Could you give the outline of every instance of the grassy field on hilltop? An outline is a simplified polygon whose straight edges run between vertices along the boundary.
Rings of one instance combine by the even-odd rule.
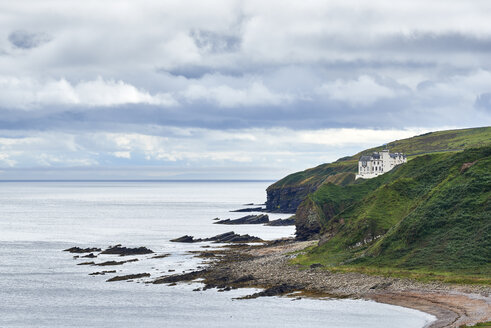
[[[475,128],[432,132],[410,138],[393,141],[387,144],[391,152],[402,152],[410,156],[415,156],[427,153],[445,151],[456,151],[474,147],[479,147],[491,144],[491,127],[483,127],[481,128]],[[319,185],[325,182],[332,182],[341,185],[345,185],[354,181],[354,174],[349,175],[349,173],[357,173],[357,162],[360,156],[364,154],[369,154],[383,149],[383,145],[380,146],[368,149],[352,156],[341,159],[333,163],[323,164],[313,168],[291,174],[270,186],[270,188],[281,188],[287,186],[295,185],[314,184]],[[332,176],[336,176],[329,181],[325,180]]]
[[[323,244],[298,257],[294,262],[305,266],[315,263],[321,263],[332,270],[353,271],[459,282],[491,283],[491,189],[491,145],[461,152],[437,153],[420,156],[379,177],[343,187],[332,184],[324,184],[309,198],[322,214],[319,220],[322,226]],[[482,141],[481,137],[475,137],[476,142]]]

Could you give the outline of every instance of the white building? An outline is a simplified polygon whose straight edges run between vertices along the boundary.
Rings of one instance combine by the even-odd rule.
[[[367,179],[373,178],[377,176],[385,173],[391,170],[397,165],[408,162],[405,155],[401,153],[389,153],[389,150],[384,150],[381,152],[375,152],[371,155],[365,156],[361,156],[359,160],[358,170],[358,174],[356,175],[356,179],[360,178]]]

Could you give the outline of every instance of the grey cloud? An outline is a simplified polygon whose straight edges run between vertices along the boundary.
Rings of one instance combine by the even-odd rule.
[[[206,65],[186,65],[184,66],[180,66],[170,69],[157,69],[157,73],[168,73],[175,76],[180,76],[184,77],[188,79],[199,79],[206,75],[210,75],[217,74],[229,76],[239,77],[249,73],[254,72],[244,67],[213,67]]]
[[[409,35],[397,35],[383,39],[373,46],[383,46],[385,49],[399,52],[404,51],[433,52],[469,52],[473,53],[480,52],[487,53],[491,51],[491,36],[479,36],[454,32],[436,33],[428,33],[416,32]]]
[[[9,34],[8,39],[14,47],[25,49],[29,49],[37,47],[44,43],[49,42],[51,39],[49,35],[42,33],[33,33],[23,30],[17,30]]]
[[[220,34],[215,32],[196,29],[198,30],[192,30],[190,34],[197,46],[201,49],[207,52],[217,53],[224,52],[231,52],[239,50],[241,41],[240,37],[233,35]]]

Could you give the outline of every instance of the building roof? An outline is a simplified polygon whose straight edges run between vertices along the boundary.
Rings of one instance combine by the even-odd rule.
[[[378,160],[381,158],[380,153],[379,153],[376,152],[371,155],[364,155],[360,157],[359,161],[364,161]],[[389,155],[391,158],[395,158],[399,156],[402,156],[403,158],[407,157],[402,153],[389,153]]]

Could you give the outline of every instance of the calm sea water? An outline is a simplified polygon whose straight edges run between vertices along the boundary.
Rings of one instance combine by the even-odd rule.
[[[435,318],[425,313],[400,307],[359,300],[294,300],[283,297],[275,297],[246,300],[232,300],[255,291],[243,289],[220,293],[215,290],[193,292],[199,284],[180,284],[176,286],[150,285],[139,282],[105,282],[110,276],[88,276],[90,272],[116,269],[118,275],[145,272],[155,277],[167,274],[170,269],[180,272],[200,266],[200,260],[191,256],[188,251],[200,249],[203,244],[181,244],[168,241],[188,233],[197,237],[209,237],[232,230],[269,239],[294,235],[294,227],[268,227],[259,225],[235,226],[212,225],[213,218],[236,218],[245,214],[228,212],[243,207],[243,203],[264,203],[267,182],[0,182],[0,327],[227,327],[231,325],[240,327],[423,327]],[[171,253],[169,257],[151,260],[149,256],[137,256],[140,261],[113,267],[76,266],[81,260],[73,259],[72,254],[60,250],[73,246],[92,246],[105,247],[120,243],[126,246],[146,246],[158,253]],[[270,215],[272,220],[287,215]],[[96,260],[115,259],[108,255]]]

